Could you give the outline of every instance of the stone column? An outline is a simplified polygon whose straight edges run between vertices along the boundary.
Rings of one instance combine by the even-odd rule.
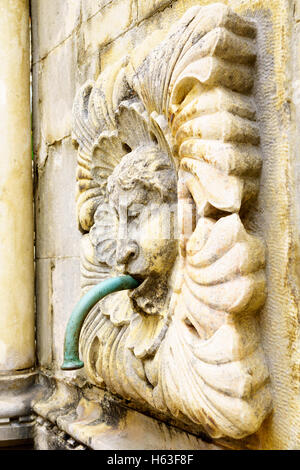
[[[30,110],[30,47],[29,24],[29,0],[0,0],[0,167],[0,441],[11,441],[29,438],[31,430],[30,417],[31,386],[34,379],[33,368],[35,364],[34,319],[33,208]]]

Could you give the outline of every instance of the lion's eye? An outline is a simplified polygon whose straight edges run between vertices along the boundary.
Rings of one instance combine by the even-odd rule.
[[[127,217],[128,219],[128,223],[137,219],[138,219],[141,213],[141,209],[138,204],[134,204],[129,208],[128,209]]]
[[[140,213],[141,212],[137,212],[131,211],[128,213],[128,223],[129,223],[135,220],[139,217]]]

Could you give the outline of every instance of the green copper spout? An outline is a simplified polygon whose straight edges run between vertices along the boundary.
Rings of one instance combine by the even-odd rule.
[[[97,285],[84,295],[74,308],[68,323],[66,330],[64,346],[64,362],[60,369],[65,370],[75,370],[84,367],[84,363],[79,358],[79,339],[82,326],[85,319],[90,311],[96,304],[100,300],[109,294],[120,291],[135,288],[139,286],[140,282],[128,275],[108,279]]]

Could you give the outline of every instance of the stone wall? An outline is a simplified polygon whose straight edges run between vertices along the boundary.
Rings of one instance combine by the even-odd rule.
[[[214,3],[209,0],[32,0],[33,38],[33,101],[35,173],[36,227],[37,340],[39,365],[45,374],[70,383],[82,383],[84,373],[64,373],[59,369],[62,362],[64,332],[72,309],[80,297],[80,232],[76,224],[76,150],[72,143],[72,106],[77,89],[89,79],[95,80],[106,67],[139,47],[145,55],[166,36],[172,24],[180,18],[189,7]],[[261,315],[260,327],[272,383],[274,410],[259,432],[243,443],[231,442],[224,445],[237,448],[280,449],[295,449],[300,447],[299,436],[299,277],[298,236],[300,225],[299,190],[300,176],[300,11],[299,2],[284,0],[233,0],[222,2],[230,5],[236,12],[257,20],[259,49],[257,65],[258,80],[255,92],[259,109],[258,118],[262,134],[263,166],[258,209],[249,224],[258,234],[262,234],[267,244],[268,299]],[[134,61],[138,64],[142,58],[137,56]]]

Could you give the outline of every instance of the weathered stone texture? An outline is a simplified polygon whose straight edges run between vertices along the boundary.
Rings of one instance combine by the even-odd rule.
[[[52,324],[53,309],[52,302],[53,285],[52,272],[54,265],[51,259],[41,259],[36,261],[36,306],[38,314],[36,327],[37,329],[37,356],[39,365],[43,367],[51,367],[52,361],[52,343],[53,339]]]
[[[53,424],[49,421],[44,420],[39,416],[36,421],[34,433],[34,449],[37,450],[87,450],[86,446],[83,445],[77,442],[66,433]]]
[[[294,0],[294,13],[295,11],[294,15],[296,22],[299,22],[300,20],[300,2],[298,0]]]
[[[80,293],[79,284],[79,251],[80,233],[77,227],[75,202],[76,196],[76,189],[74,185],[76,169],[76,158],[70,137],[61,142],[46,148],[47,155],[38,167],[38,172],[36,192],[36,218],[37,236],[36,245],[37,267],[36,271],[37,287],[37,309],[39,313],[37,320],[38,335],[37,344],[39,364],[48,368],[52,366],[52,359],[56,361],[59,368],[62,355],[65,325],[71,311],[79,298]]]
[[[176,428],[169,426],[162,422],[133,410],[125,407],[107,393],[101,390],[80,391],[75,387],[67,386],[59,380],[53,392],[47,395],[44,400],[37,401],[34,406],[34,410],[39,416],[43,417],[46,422],[38,418],[36,429],[36,447],[41,450],[57,448],[67,448],[71,446],[77,447],[75,440],[95,450],[141,450],[145,449],[152,450],[158,449],[163,450],[222,450],[221,446],[215,445],[209,441],[205,442],[200,438]],[[72,436],[73,441],[68,440],[67,435]]]
[[[295,121],[295,126],[296,130],[294,150],[295,152],[294,168],[295,174],[295,188],[297,205],[296,206],[296,217],[298,230],[300,233],[300,23],[296,23],[294,28],[293,45],[293,80],[291,85],[292,91],[292,104],[291,108]],[[299,13],[299,22],[300,20],[300,3],[297,2]],[[300,281],[300,271],[299,273],[299,283]],[[298,247],[299,252],[300,247]]]
[[[114,1],[111,0],[86,0],[82,1],[82,21],[84,22],[91,18],[91,17],[95,15],[101,10]]]
[[[106,6],[93,16],[86,22],[82,24],[83,37],[84,43],[84,52],[89,54],[95,50],[99,50],[104,46],[119,36],[132,26],[136,21],[137,18],[136,5],[133,0],[115,0]]]
[[[143,19],[148,17],[154,13],[156,11],[161,8],[163,8],[172,3],[172,0],[155,0],[151,1],[147,0],[137,0],[138,21],[139,20],[143,20]]]
[[[63,361],[63,349],[65,329],[71,311],[78,301],[80,297],[80,260],[76,258],[53,259],[43,259],[37,260],[37,308],[39,313],[37,323],[37,333],[38,331],[37,346],[38,360],[40,365],[45,368],[50,369],[54,365],[59,369]]]
[[[57,48],[39,63],[39,78],[40,76],[39,91],[40,119],[41,131],[47,144],[51,144],[62,139],[71,134],[72,120],[72,105],[76,91],[76,43],[73,37],[69,37],[61,46]]]
[[[32,0],[31,4],[33,36],[33,41],[34,45],[33,52],[33,62],[35,63],[50,53],[54,48],[58,46],[70,36],[76,27],[80,24],[81,18],[81,0],[50,0]]]
[[[39,173],[37,186],[36,205],[38,239],[36,245],[36,252],[37,258],[62,258],[79,256],[79,249],[80,233],[77,227],[76,218],[76,187],[73,185],[76,178],[76,156],[70,138],[64,140],[60,143],[49,147],[47,159],[43,167],[39,168]]]
[[[78,258],[70,258],[68,259],[56,259],[52,273],[53,290],[52,293],[53,317],[53,359],[57,368],[60,368],[63,361],[63,349],[65,332],[68,320],[72,310],[76,304],[80,299],[80,263]]]
[[[136,67],[142,62],[145,55],[164,38],[172,25],[192,6],[213,3],[209,0],[148,1],[110,0],[60,1],[34,0],[33,4],[34,60],[34,106],[35,148],[39,168],[37,214],[37,255],[44,259],[38,260],[38,315],[41,315],[39,333],[45,340],[45,351],[40,341],[40,363],[58,370],[62,352],[64,328],[79,295],[79,235],[75,220],[75,151],[71,146],[70,136],[72,125],[71,117],[73,100],[77,89],[88,79],[95,79],[100,72],[138,47],[140,52],[133,56]],[[238,13],[249,16],[258,22],[257,84],[255,88],[264,164],[257,212],[250,217],[249,226],[267,241],[267,258],[268,300],[262,312],[260,322],[262,341],[270,371],[274,405],[274,411],[259,432],[246,442],[248,447],[265,449],[300,448],[299,435],[299,345],[298,301],[299,275],[297,279],[297,249],[300,221],[299,197],[300,173],[299,155],[300,103],[300,35],[299,24],[294,29],[294,55],[291,59],[292,2],[285,0],[271,0],[267,3],[260,0],[233,0],[228,2]],[[295,1],[294,22],[300,22],[300,3]],[[53,346],[47,332],[51,324],[54,332]],[[55,361],[52,365],[51,345]]]

